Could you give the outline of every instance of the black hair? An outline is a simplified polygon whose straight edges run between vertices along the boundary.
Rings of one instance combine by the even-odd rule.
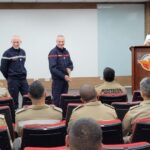
[[[112,68],[106,67],[103,72],[103,76],[104,80],[108,82],[112,82],[114,80],[115,76],[115,72]]]
[[[35,81],[30,85],[29,89],[29,93],[31,96],[33,98],[38,100],[39,99],[43,96],[45,90],[44,87],[40,81],[37,80]]]

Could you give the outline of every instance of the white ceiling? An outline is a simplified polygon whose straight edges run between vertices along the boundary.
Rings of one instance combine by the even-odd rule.
[[[0,0],[0,4],[2,2],[146,2],[150,1],[150,0]]]

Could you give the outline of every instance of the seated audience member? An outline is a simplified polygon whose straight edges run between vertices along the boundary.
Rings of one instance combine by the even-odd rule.
[[[3,97],[9,97],[10,95],[7,89],[3,87],[3,85],[0,81],[0,98]]]
[[[106,104],[102,104],[97,98],[97,93],[94,87],[94,86],[86,84],[85,84],[80,87],[80,91],[81,101],[84,103],[82,104],[73,110],[73,112],[71,116],[71,121],[74,120],[76,120],[82,118],[90,118],[94,119],[98,121],[99,120],[110,120],[117,119],[117,116],[115,110],[112,106]]]
[[[68,150],[102,150],[102,131],[100,125],[97,124],[93,119],[87,118],[82,118],[84,119],[80,119],[74,122],[72,122],[68,128],[68,135],[66,137],[66,145],[68,148]]]
[[[123,130],[124,136],[128,136],[132,132],[131,130],[133,125],[136,120],[141,118],[141,119],[145,118],[143,119],[150,119],[150,78],[144,78],[140,83],[140,88],[141,94],[144,100],[138,105],[131,107],[125,116],[123,120]],[[125,138],[126,140],[129,139],[130,142],[130,136],[129,138]],[[125,141],[127,142],[129,141]]]
[[[145,41],[144,42],[145,47],[146,46],[150,46],[150,35],[149,33],[146,37]]]
[[[54,123],[53,121],[57,122],[61,120],[62,120],[62,110],[59,108],[53,105],[46,105],[45,103],[45,99],[46,95],[45,90],[43,86],[40,81],[36,81],[32,83],[29,88],[29,96],[32,102],[32,105],[26,108],[23,108],[17,111],[16,114],[16,123],[17,127],[16,129],[18,133],[19,136],[21,136],[21,130],[23,126],[23,125],[28,124],[27,122],[29,121],[30,124],[32,124],[31,120],[33,120],[33,124],[35,124],[36,119],[37,120],[39,121],[38,124],[40,124],[45,120],[51,120],[53,124]],[[41,121],[38,120],[43,120]]]
[[[97,90],[98,95],[107,96],[119,96],[127,94],[126,89],[117,82],[115,80],[115,71],[111,68],[108,67],[104,69],[103,73],[104,83],[100,85],[95,86],[96,92]]]

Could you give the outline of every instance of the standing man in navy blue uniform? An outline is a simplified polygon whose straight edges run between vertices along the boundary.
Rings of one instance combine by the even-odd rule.
[[[14,100],[15,108],[16,110],[18,107],[18,100],[19,92],[23,95],[28,93],[28,84],[26,79],[27,73],[26,69],[24,65],[25,65],[26,55],[24,50],[20,48],[21,40],[19,36],[14,36],[12,39],[12,47],[5,51],[1,60],[1,71],[3,75],[6,79],[7,80],[8,88],[9,92],[13,99]]]
[[[69,52],[68,52],[65,47],[64,49],[65,39],[63,35],[58,35],[56,41],[56,47],[51,50],[48,57],[49,59],[49,67],[52,77],[52,91],[53,103],[57,106],[59,106],[60,101],[60,97],[62,93],[67,93],[68,91],[69,84],[67,83],[71,81],[71,77],[70,76],[71,72],[73,69],[73,64],[71,60]]]

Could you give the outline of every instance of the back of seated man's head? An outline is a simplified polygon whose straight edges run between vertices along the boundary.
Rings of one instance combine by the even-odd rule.
[[[148,77],[143,79],[142,79],[140,83],[140,90],[143,98],[147,100],[149,99],[150,101],[150,78]]]
[[[100,125],[97,124],[93,119],[87,118],[82,118],[72,123],[68,128],[68,136],[66,138],[66,143],[68,147],[69,145],[70,150],[99,150],[101,149],[102,137],[102,131]]]
[[[45,97],[45,91],[44,87],[41,82],[37,80],[38,81],[35,81],[30,85],[29,90],[29,94],[30,98],[38,101],[39,100]]]
[[[84,102],[88,102],[92,100],[96,99],[97,95],[97,93],[94,87],[94,86],[87,84],[85,84],[81,86],[79,92],[80,92],[81,100]]]
[[[106,67],[103,72],[103,77],[105,81],[110,82],[114,81],[115,77],[115,72],[112,68]]]

